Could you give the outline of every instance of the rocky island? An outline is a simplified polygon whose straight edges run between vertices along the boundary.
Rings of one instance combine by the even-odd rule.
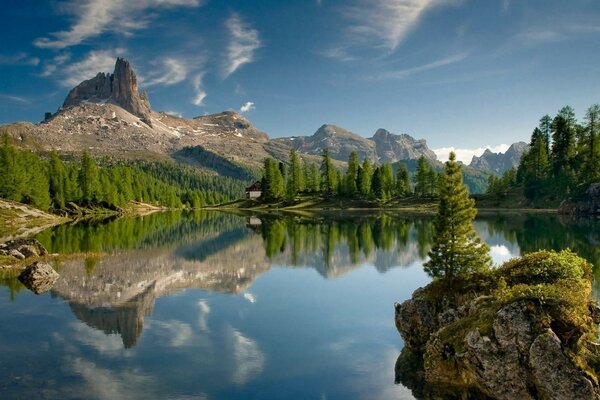
[[[600,317],[596,303],[592,298],[592,265],[569,251],[557,252],[541,251],[508,262],[496,269],[451,281],[435,280],[425,287],[416,290],[411,299],[395,306],[395,320],[397,328],[404,340],[404,348],[396,363],[396,382],[410,387],[417,398],[506,399],[600,399],[598,376],[600,356],[597,329]]]

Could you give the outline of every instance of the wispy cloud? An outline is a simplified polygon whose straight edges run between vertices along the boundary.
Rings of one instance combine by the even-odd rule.
[[[240,112],[245,113],[255,109],[255,104],[252,102],[246,102],[245,104],[241,106],[240,111]]]
[[[422,17],[428,10],[440,5],[460,2],[460,0],[357,0],[342,9],[342,16],[350,23],[347,31],[348,47],[360,46],[379,47],[389,52],[393,51],[405,40],[408,35],[418,24]]]
[[[255,53],[257,49],[261,47],[261,42],[258,31],[243,21],[241,17],[236,13],[232,13],[225,23],[227,29],[229,33],[229,43],[227,47],[227,55],[223,73],[225,78],[233,73],[244,64],[250,63],[255,60]]]
[[[0,55],[0,65],[27,65],[36,66],[40,63],[40,59],[37,57],[31,57],[26,53],[23,52],[12,55]]]
[[[23,104],[30,104],[31,102],[27,99],[23,97],[19,96],[12,95],[0,93],[0,99],[3,99],[8,100],[12,102]]]
[[[74,22],[68,30],[51,33],[49,37],[42,37],[35,40],[34,45],[41,48],[47,48],[60,49],[79,44],[88,39],[92,38],[108,31],[126,35],[147,27],[150,21],[158,13],[149,13],[150,10],[180,7],[197,7],[202,4],[202,0],[69,0],[60,4],[59,9],[61,13],[74,16]]]
[[[444,148],[432,149],[440,161],[447,161],[451,151],[455,152],[457,160],[462,162],[468,165],[472,160],[473,156],[481,156],[487,148],[494,153],[503,153],[507,151],[510,145],[505,144],[501,144],[496,146],[489,146],[467,149],[469,148],[442,147]]]
[[[195,96],[191,103],[197,106],[204,106],[204,99],[206,98],[207,94],[203,87],[202,79],[203,80],[204,73],[199,73],[194,77],[192,82],[195,92]]]
[[[416,74],[446,66],[460,62],[466,59],[470,53],[467,52],[457,54],[453,55],[428,63],[413,67],[397,70],[381,72],[381,73],[371,76],[370,79],[378,80],[397,79],[395,80],[405,79],[415,74]]]
[[[161,61],[161,68],[149,77],[143,80],[143,84],[146,86],[152,86],[159,85],[168,86],[176,84],[185,80],[188,75],[190,67],[189,63],[185,60],[167,57]]]
[[[59,84],[66,87],[72,87],[80,83],[85,80],[93,78],[100,72],[113,72],[116,58],[125,54],[126,50],[122,48],[118,48],[109,50],[90,51],[82,60],[66,65],[56,65],[54,75],[58,75]]]

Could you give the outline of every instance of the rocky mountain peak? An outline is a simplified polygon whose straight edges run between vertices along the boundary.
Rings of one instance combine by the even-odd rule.
[[[422,139],[418,140],[409,135],[405,134],[398,135],[390,133],[388,130],[380,128],[375,133],[373,137],[369,139],[375,143],[376,151],[380,162],[386,162],[391,163],[402,160],[417,159],[422,155],[431,160],[436,160],[437,158],[434,152],[428,148],[426,141]]]
[[[146,92],[139,93],[136,75],[128,61],[122,58],[117,58],[113,74],[98,73],[94,78],[84,81],[71,90],[64,101],[62,108],[66,108],[83,103],[103,103],[110,102],[118,105],[132,114],[140,118],[149,124],[150,122],[150,116],[152,112]]]
[[[517,142],[510,146],[505,153],[493,153],[490,149],[486,149],[482,155],[478,157],[474,155],[470,164],[470,166],[476,168],[486,171],[502,174],[509,169],[518,167],[522,156],[528,148],[527,142]]]

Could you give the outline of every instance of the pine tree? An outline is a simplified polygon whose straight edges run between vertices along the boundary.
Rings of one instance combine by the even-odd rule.
[[[84,204],[89,204],[94,201],[96,201],[100,190],[98,167],[87,151],[84,151],[82,157],[79,173],[79,184],[81,191],[81,199]]]
[[[362,164],[360,178],[358,184],[358,189],[360,193],[364,198],[368,198],[371,194],[372,178],[373,173],[373,169],[371,164],[368,158],[365,158]]]
[[[286,187],[287,197],[292,200],[299,192],[304,190],[304,181],[299,159],[294,148],[290,152],[290,168],[287,181]]]
[[[472,222],[476,215],[476,210],[474,206],[474,200],[470,198],[468,190],[464,183],[460,165],[456,161],[456,155],[452,152],[441,177],[440,192],[440,201],[434,226],[435,230],[434,244],[429,253],[430,260],[424,264],[425,271],[433,277],[450,281],[457,277],[466,275],[470,273],[485,270],[490,266],[489,248],[478,236],[473,226]]]
[[[402,163],[398,164],[398,168],[396,176],[396,196],[406,196],[410,194],[409,175],[408,170],[405,164]]]
[[[325,148],[322,155],[322,160],[320,168],[321,176],[321,184],[323,192],[328,196],[332,196],[336,192],[337,188],[337,172],[334,167],[331,158],[329,154],[329,150]]]
[[[67,178],[67,173],[64,165],[58,156],[56,151],[52,150],[49,162],[50,194],[54,207],[58,209],[64,209],[66,202]]]
[[[430,175],[431,168],[427,160],[423,155],[418,159],[415,178],[415,194],[418,196],[425,196],[430,194],[430,190],[431,186],[430,182],[431,178],[431,173]]]
[[[590,183],[600,180],[600,143],[598,143],[600,136],[600,104],[596,104],[587,109],[585,120],[586,120],[585,133],[585,149],[583,171],[583,181]]]
[[[352,196],[356,195],[357,189],[358,172],[359,168],[359,161],[357,152],[352,152],[349,157],[348,162],[348,168],[344,180],[345,186],[344,190],[346,194]]]

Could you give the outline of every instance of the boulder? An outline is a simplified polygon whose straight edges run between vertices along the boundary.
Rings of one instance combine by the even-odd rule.
[[[41,262],[35,262],[24,269],[18,278],[27,288],[36,294],[41,294],[46,292],[51,289],[59,277],[59,275],[49,264]]]
[[[10,255],[18,259],[26,259],[24,258],[43,256],[47,255],[48,253],[47,249],[36,239],[16,239],[0,244],[0,252]]]

